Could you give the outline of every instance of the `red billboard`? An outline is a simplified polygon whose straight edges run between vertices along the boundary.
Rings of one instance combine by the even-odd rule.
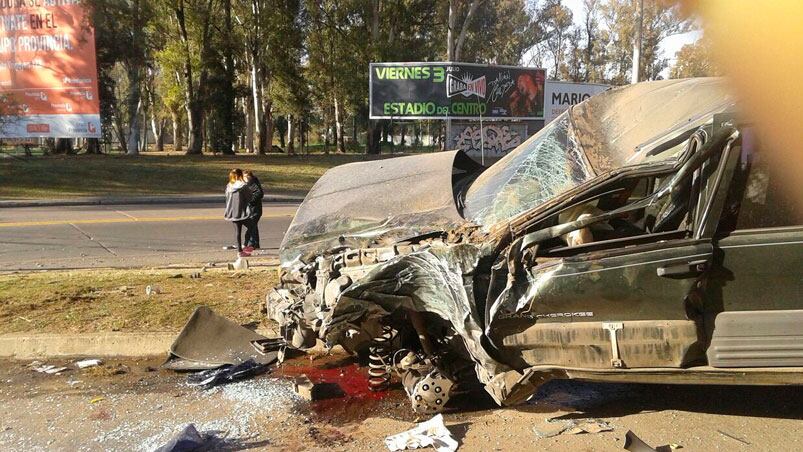
[[[0,0],[0,93],[5,105],[0,113],[5,115],[0,122],[0,137],[9,138],[48,137],[100,137],[100,123],[94,31],[86,17],[87,12],[80,0]]]

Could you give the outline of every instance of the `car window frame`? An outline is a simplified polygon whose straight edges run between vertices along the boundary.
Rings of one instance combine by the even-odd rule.
[[[733,145],[738,138],[738,133],[730,135],[723,145],[722,150],[716,154],[720,156],[715,169],[698,186],[692,185],[690,198],[688,230],[665,231],[671,233],[686,233],[685,237],[661,240],[672,234],[656,233],[646,233],[624,238],[604,240],[592,243],[594,250],[588,250],[582,245],[574,247],[560,247],[561,258],[577,258],[594,253],[594,259],[608,257],[611,253],[616,254],[642,251],[663,241],[668,246],[681,246],[686,243],[691,244],[710,242],[718,226],[731,180],[726,173],[732,175],[735,170],[734,156],[738,157],[739,148]],[[633,178],[642,177],[668,175],[676,175],[683,170],[683,166],[691,163],[687,162],[671,170],[653,173],[633,174]],[[692,180],[696,177],[701,177],[714,155],[710,155],[697,169],[693,170]],[[596,189],[603,192],[611,185],[629,176],[613,178]],[[580,201],[574,201],[571,205],[583,204],[595,196],[589,196]],[[570,206],[569,205],[556,210],[551,214],[556,214]],[[698,212],[703,212],[703,218],[698,218]],[[576,254],[570,250],[580,248]],[[526,240],[521,246],[527,247]],[[691,201],[696,201],[695,205],[691,206]]]

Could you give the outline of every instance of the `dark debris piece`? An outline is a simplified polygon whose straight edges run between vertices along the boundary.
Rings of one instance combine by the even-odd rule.
[[[206,447],[207,440],[197,430],[194,424],[188,424],[182,431],[175,436],[166,444],[158,448],[155,452],[188,452],[201,450]]]
[[[192,374],[187,378],[187,383],[192,386],[202,386],[207,388],[240,380],[264,373],[268,370],[269,366],[267,365],[256,363],[252,358],[242,363],[235,365],[225,365],[215,369],[206,370]]]

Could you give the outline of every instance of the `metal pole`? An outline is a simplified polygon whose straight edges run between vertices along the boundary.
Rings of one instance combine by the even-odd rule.
[[[642,40],[643,10],[643,0],[638,0],[638,5],[636,29],[636,34],[633,46],[633,57],[631,79],[631,83],[639,83],[640,63],[640,55]]]
[[[481,148],[481,163],[484,167],[484,131],[480,98],[477,94],[478,105],[479,117],[480,128]]]
[[[442,144],[444,150],[451,150],[451,130],[452,122],[451,117],[447,117],[446,122],[445,129],[445,133],[444,140]]]

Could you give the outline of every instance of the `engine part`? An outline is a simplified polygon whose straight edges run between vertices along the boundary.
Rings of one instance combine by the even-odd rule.
[[[414,370],[407,371],[402,380],[403,384],[412,404],[413,409],[416,413],[425,414],[437,413],[443,411],[446,404],[449,401],[454,383],[443,375],[437,369],[433,369],[428,373],[422,376]]]
[[[396,331],[391,326],[383,326],[381,334],[373,339],[373,343],[369,348],[369,371],[368,383],[370,391],[384,391],[389,387],[391,378],[391,366],[392,342],[396,335]]]

